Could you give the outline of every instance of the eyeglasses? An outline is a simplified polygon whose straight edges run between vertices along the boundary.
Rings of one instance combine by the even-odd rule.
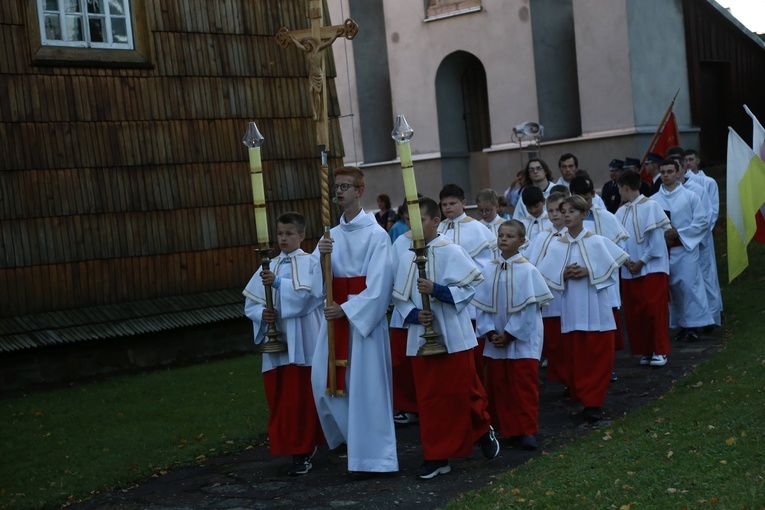
[[[333,190],[335,191],[339,190],[344,192],[348,190],[351,186],[357,188],[358,186],[352,184],[344,183],[342,184],[334,184],[333,186]]]
[[[486,208],[484,209],[477,209],[477,212],[482,215],[487,215],[495,211],[493,208]]]
[[[535,172],[544,171],[544,168],[541,166],[531,166],[528,168],[529,172]]]

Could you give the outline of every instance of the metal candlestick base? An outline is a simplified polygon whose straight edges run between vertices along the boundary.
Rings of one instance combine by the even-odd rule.
[[[431,324],[425,327],[425,332],[420,336],[425,339],[425,343],[418,349],[417,356],[433,356],[449,353],[445,345],[436,341],[440,335],[435,332]],[[416,256],[415,260],[418,270],[420,278],[427,278],[425,267],[427,260],[427,248],[424,246],[421,247],[417,246],[412,248]],[[422,294],[423,311],[431,311],[429,295]]]
[[[267,339],[264,343],[259,345],[259,351],[262,353],[277,353],[287,351],[287,343],[277,339],[282,335],[276,328],[275,323],[272,322],[267,325],[267,329],[264,335]],[[258,251],[261,257],[261,265],[263,270],[270,270],[270,256],[271,248],[267,246],[262,246]],[[264,285],[264,289],[266,300],[266,309],[270,311],[274,311],[273,304],[272,289],[271,285]]]

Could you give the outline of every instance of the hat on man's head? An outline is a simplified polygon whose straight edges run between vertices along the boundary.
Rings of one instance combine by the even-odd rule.
[[[640,160],[636,158],[627,157],[626,159],[625,157],[625,163],[623,167],[625,169],[631,169],[638,168],[640,164]]]
[[[613,159],[609,164],[609,170],[613,171],[617,170],[621,170],[624,166],[624,161],[617,159]]]
[[[657,165],[661,163],[662,162],[664,158],[663,158],[658,154],[650,152],[647,156],[645,162],[648,163],[653,163]]]

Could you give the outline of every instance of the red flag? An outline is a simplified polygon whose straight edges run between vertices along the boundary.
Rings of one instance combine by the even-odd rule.
[[[679,145],[679,135],[676,120],[673,112],[670,112],[669,117],[663,127],[658,138],[653,147],[649,152],[653,152],[662,156],[662,157],[666,157],[666,151],[671,147]]]
[[[674,113],[670,110],[663,127],[661,125],[654,136],[654,143],[648,149],[645,154],[654,153],[659,155],[663,158],[666,157],[666,151],[671,147],[679,145],[679,135],[676,120]],[[644,165],[641,170],[641,176],[642,180],[650,184],[653,182],[653,177],[649,175]]]

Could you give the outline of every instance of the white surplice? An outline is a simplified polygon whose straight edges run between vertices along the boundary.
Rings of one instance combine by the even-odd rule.
[[[499,256],[499,251],[497,247],[497,237],[499,228],[506,220],[498,215],[491,222],[487,222],[483,220],[484,219],[479,220],[481,224],[487,227],[492,233],[493,239],[491,246],[493,257],[496,258]]]
[[[664,238],[664,231],[670,228],[670,221],[658,203],[640,194],[635,200],[623,204],[616,212],[616,218],[622,224],[629,235],[625,242],[631,261],[636,262],[641,261],[644,265],[639,274],[632,274],[624,265],[621,269],[621,278],[626,279],[639,278],[651,273],[662,273],[669,274],[669,260],[668,251]]]
[[[496,237],[480,222],[470,217],[464,213],[453,220],[446,219],[441,222],[438,227],[438,233],[443,235],[448,239],[463,248],[472,259],[480,271],[490,262],[494,259],[494,251],[492,248],[492,242],[496,247]],[[475,310],[471,304],[468,309],[471,319],[475,320]]]
[[[475,347],[477,342],[468,311],[468,305],[475,295],[475,285],[483,280],[481,272],[463,249],[443,236],[439,235],[427,245],[427,262],[425,267],[427,278],[437,284],[447,286],[454,303],[444,303],[432,296],[429,303],[434,314],[433,328],[439,335],[438,342],[445,345],[449,353],[461,352]],[[418,269],[414,261],[414,253],[409,252],[402,255],[397,268],[393,292],[393,298],[396,309],[405,319],[415,308],[422,309],[422,297],[417,289]],[[424,332],[424,326],[417,324],[406,324],[408,331],[407,356],[414,356],[425,341],[421,336]]]
[[[535,237],[533,241],[526,246],[526,248],[521,250],[521,254],[532,264],[536,267],[541,259],[545,256],[551,242],[568,232],[565,226],[559,231],[555,230],[554,227],[549,230],[544,232],[540,235]],[[541,311],[543,318],[552,317],[560,317],[562,312],[561,303],[561,291],[556,289],[549,289],[554,298],[544,306]]]
[[[278,289],[272,290],[274,308],[277,314],[276,329],[282,333],[278,340],[287,342],[287,351],[278,353],[263,353],[262,358],[262,371],[266,372],[276,367],[291,364],[302,366],[311,366],[316,344],[316,335],[321,317],[322,300],[311,295],[311,256],[299,249],[288,254],[281,252],[277,258],[272,260],[270,266],[280,281]],[[245,315],[253,321],[255,344],[264,343],[267,324],[262,321],[262,314],[266,307],[265,291],[261,277],[262,268],[259,268],[243,291],[245,298]]]
[[[626,239],[630,236],[613,214],[603,207],[596,206],[593,200],[593,205],[583,224],[584,228],[611,241],[624,250],[626,247]],[[612,277],[615,283],[607,290],[612,309],[621,307],[621,299],[619,281],[619,272],[614,272]]]
[[[516,359],[531,358],[539,360],[542,352],[544,330],[542,320],[541,307],[554,298],[540,273],[531,263],[519,253],[507,259],[501,258],[494,261],[484,269],[484,283],[478,287],[474,301],[477,310],[476,329],[478,335],[483,336],[492,331],[500,332],[505,331],[515,339],[505,347],[495,347],[491,342],[487,341],[484,348],[484,356],[495,359]]]
[[[331,229],[330,235],[334,242],[332,256],[332,270],[335,277],[366,277],[366,289],[358,295],[352,295],[341,306],[349,321],[349,365],[346,375],[346,395],[342,397],[331,397],[326,394],[328,349],[326,320],[321,320],[312,372],[312,383],[316,407],[330,449],[346,442],[348,451],[348,467],[350,471],[385,472],[398,471],[395,433],[393,419],[391,357],[386,313],[391,294],[393,273],[390,238],[371,215],[362,211],[351,221],[346,223],[344,214],[338,226]],[[314,267],[312,289],[315,295],[324,295],[318,247],[311,256]]]
[[[684,184],[679,184],[672,192],[668,192],[663,185],[657,193],[650,198],[656,201],[667,214],[673,227],[677,229],[681,245],[670,248],[669,256],[670,272],[670,327],[692,328],[705,326],[714,323],[709,307],[704,281],[699,260],[699,246],[708,233],[708,216],[705,204],[698,194],[686,188]]]
[[[562,291],[561,300],[561,333],[567,333],[573,331],[607,331],[616,329],[613,312],[607,292],[608,287],[615,285],[613,275],[628,258],[628,254],[613,242],[584,229],[576,238],[571,238],[569,233],[556,238],[550,244],[544,257],[539,261],[538,268],[549,288]],[[574,263],[587,268],[589,274],[586,278],[564,280],[563,274],[566,267]]]

